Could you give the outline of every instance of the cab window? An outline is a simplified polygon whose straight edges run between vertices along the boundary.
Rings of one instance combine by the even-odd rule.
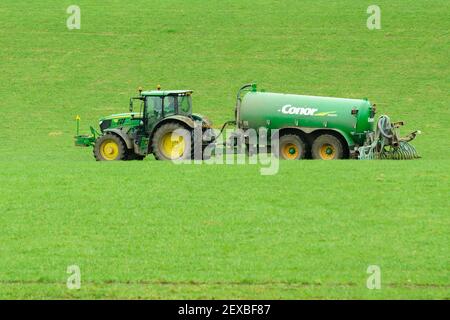
[[[151,97],[147,97],[147,109],[148,115],[150,118],[153,117],[160,118],[162,115],[162,101],[161,97],[155,96],[149,96]]]
[[[191,96],[189,95],[183,95],[178,97],[178,101],[180,112],[186,114],[190,114],[191,112]]]
[[[177,110],[178,105],[178,101],[176,96],[168,96],[164,97],[164,116],[169,116],[167,115],[175,114]]]

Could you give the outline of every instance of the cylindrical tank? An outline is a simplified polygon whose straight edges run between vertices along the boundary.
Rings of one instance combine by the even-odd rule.
[[[367,131],[373,131],[374,121],[373,123],[374,110],[369,101],[365,99],[352,99],[286,94],[251,91],[246,94],[242,99],[239,110],[238,120],[240,128],[250,128],[257,129],[261,127],[265,127],[269,129],[280,129],[288,127],[297,127],[308,133],[312,132],[319,129],[328,129],[337,131],[344,135],[347,141],[350,139],[357,144],[363,144]]]

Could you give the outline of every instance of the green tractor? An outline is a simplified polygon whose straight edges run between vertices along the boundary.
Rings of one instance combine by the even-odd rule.
[[[79,117],[77,117],[77,134],[75,138],[75,145],[80,146],[93,147],[94,158],[98,161],[125,160],[142,160],[149,154],[153,153],[157,160],[167,160],[190,159],[194,156],[193,137],[194,128],[197,124],[201,124],[202,130],[205,131],[211,128],[211,124],[207,118],[200,115],[192,113],[192,90],[172,90],[164,91],[158,86],[157,90],[147,91],[139,90],[139,96],[130,98],[130,112],[103,117],[99,121],[100,133],[91,126],[91,135],[79,135]],[[140,103],[140,110],[136,112],[133,105],[137,99]]]

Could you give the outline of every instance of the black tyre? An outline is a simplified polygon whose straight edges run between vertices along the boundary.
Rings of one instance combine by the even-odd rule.
[[[193,144],[192,131],[187,129],[181,124],[174,122],[169,122],[159,127],[153,136],[152,141],[152,148],[154,156],[158,160],[179,160],[192,159],[191,155],[193,151]]]
[[[336,137],[332,135],[328,134],[324,134],[317,137],[314,141],[312,145],[312,155],[313,159],[329,160],[333,160],[342,159],[344,156],[344,148],[342,142]]]
[[[95,157],[97,161],[104,161],[125,160],[126,158],[126,147],[122,139],[116,135],[109,133],[107,133],[96,140],[93,152]]]
[[[304,141],[297,135],[293,134],[288,134],[282,136],[279,140],[279,158],[287,160],[299,160],[305,158],[306,150],[306,145]]]

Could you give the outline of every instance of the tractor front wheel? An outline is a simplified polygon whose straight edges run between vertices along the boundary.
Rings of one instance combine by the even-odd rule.
[[[97,161],[103,161],[124,160],[126,157],[126,148],[124,143],[121,138],[116,135],[108,133],[100,137],[96,140],[93,152],[95,157]]]

